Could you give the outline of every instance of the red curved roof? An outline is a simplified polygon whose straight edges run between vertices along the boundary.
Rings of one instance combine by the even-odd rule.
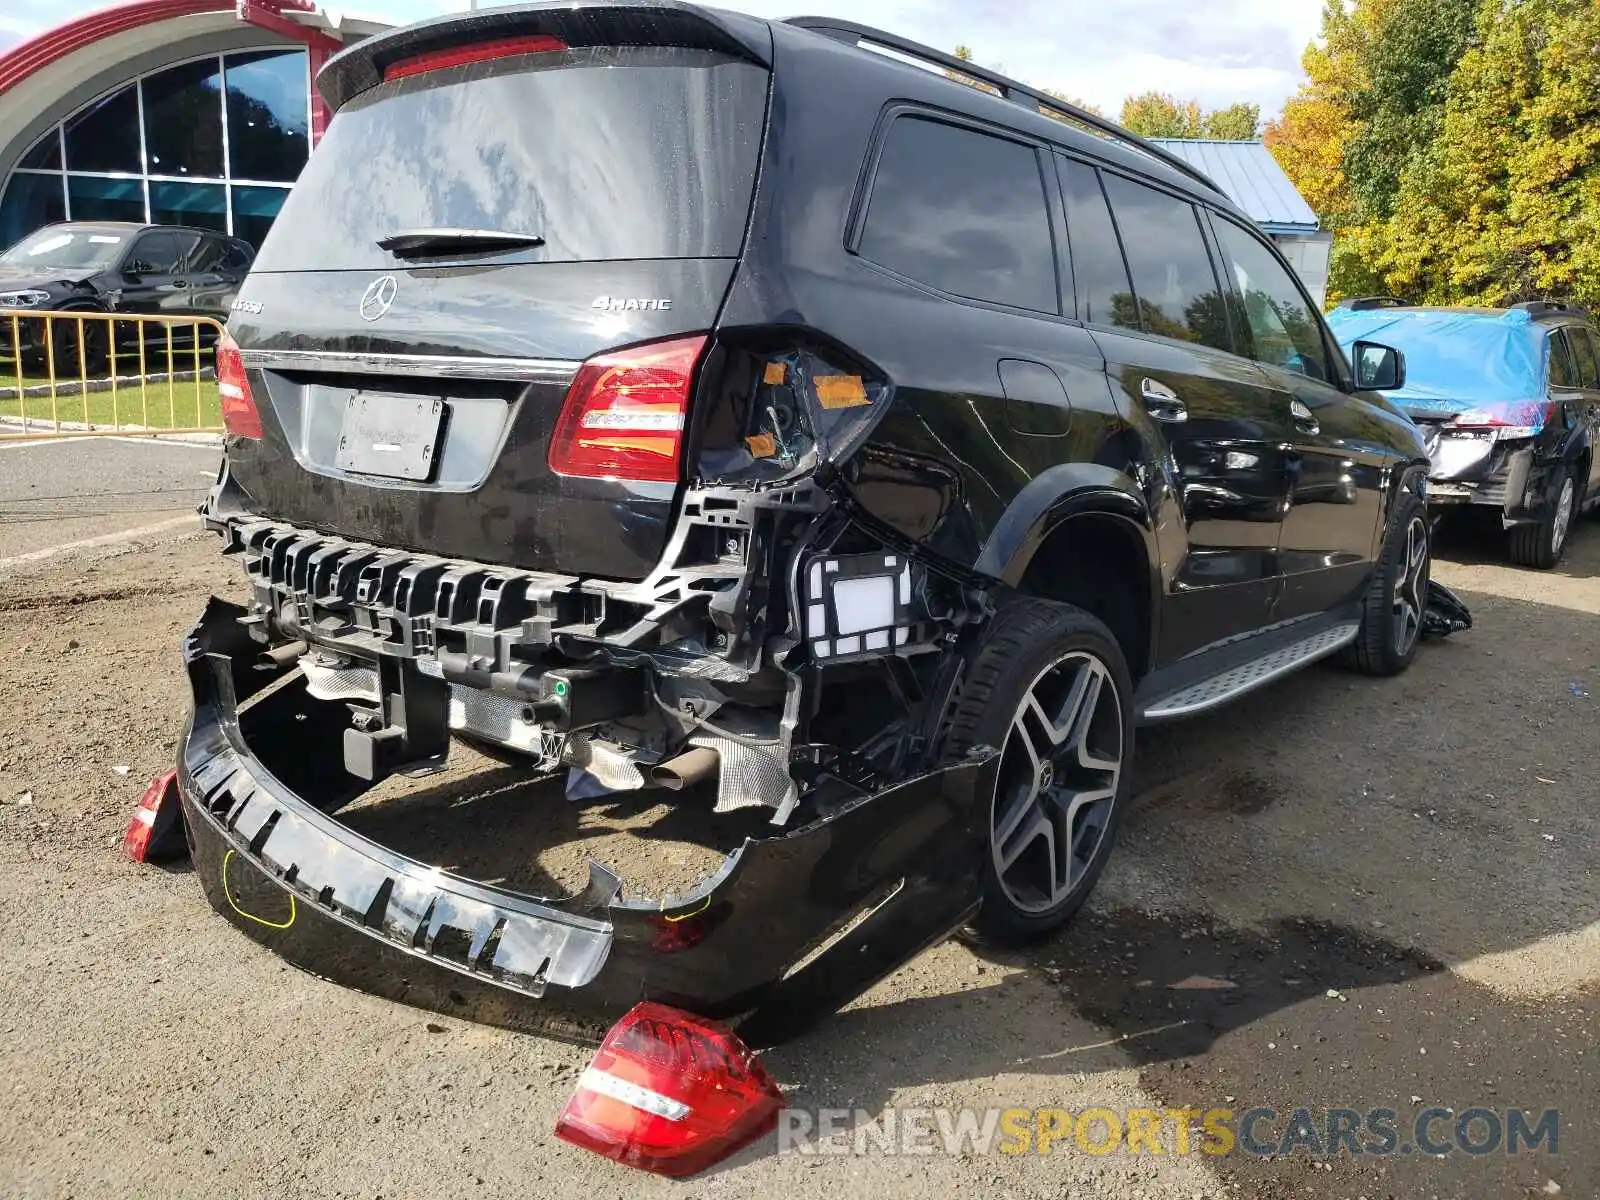
[[[236,11],[234,0],[128,0],[99,9],[37,35],[0,54],[0,94],[37,71],[101,39],[141,26],[190,15]],[[303,11],[316,11],[316,5],[309,0],[274,0],[270,7]]]

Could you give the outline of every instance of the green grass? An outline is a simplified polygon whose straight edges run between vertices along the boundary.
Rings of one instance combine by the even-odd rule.
[[[80,395],[74,382],[58,382],[54,416],[63,422],[88,422],[96,426],[135,425],[165,429],[221,428],[221,416],[217,385],[213,380],[157,381],[119,385],[116,394],[103,390]],[[29,424],[52,421],[52,404],[50,395],[19,397],[17,375],[0,367],[0,417],[28,417]],[[47,379],[23,378],[24,387],[47,383]],[[0,434],[18,429],[15,425],[0,425]]]

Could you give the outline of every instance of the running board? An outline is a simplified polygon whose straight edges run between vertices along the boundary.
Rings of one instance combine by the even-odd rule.
[[[1360,623],[1352,621],[1327,628],[1298,641],[1287,644],[1262,656],[1145,703],[1140,712],[1141,723],[1152,723],[1190,716],[1221,706],[1244,694],[1335,652],[1356,639]]]

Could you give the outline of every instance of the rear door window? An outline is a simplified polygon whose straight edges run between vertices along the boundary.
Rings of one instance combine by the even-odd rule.
[[[355,97],[336,114],[261,249],[256,268],[263,272],[392,269],[397,261],[376,243],[398,231],[445,228],[486,229],[539,236],[544,245],[498,258],[541,262],[736,257],[742,247],[765,120],[768,73],[756,65],[710,51],[654,47],[609,47],[523,55],[401,77]]]
[[[1046,194],[1037,151],[1033,147],[965,128],[917,117],[900,117],[890,126],[876,170],[857,252],[865,258],[902,275],[955,296],[1048,313],[1059,312],[1054,249]]]
[[[1599,370],[1591,330],[1571,327],[1568,331],[1574,356],[1576,369],[1575,386],[1590,389],[1600,388]]]
[[[1194,206],[1189,202],[1119,176],[1104,176],[1106,192],[1126,255],[1137,307],[1124,305],[1113,314],[1113,324],[1228,351],[1232,350],[1226,306]]]
[[[1067,232],[1076,290],[1077,318],[1089,324],[1116,325],[1116,314],[1119,310],[1130,317],[1133,312],[1133,295],[1116,229],[1113,225],[1097,169],[1076,160],[1058,158],[1058,169],[1067,211]]]
[[[1243,307],[1244,332],[1248,337],[1247,353],[1255,360],[1327,382],[1333,382],[1326,348],[1312,304],[1286,267],[1254,236],[1232,222],[1218,218],[1213,223],[1224,261],[1224,269],[1231,272]]]
[[[1579,386],[1578,372],[1570,358],[1567,335],[1562,330],[1554,330],[1549,339],[1549,383],[1552,388],[1571,388]]]

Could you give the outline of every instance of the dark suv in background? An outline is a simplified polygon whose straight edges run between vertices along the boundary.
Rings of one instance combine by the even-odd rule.
[[[817,18],[777,22],[656,0],[510,7],[428,22],[365,41],[331,61],[318,83],[336,114],[243,288],[218,363],[229,445],[205,518],[249,574],[250,603],[213,601],[186,644],[196,709],[180,750],[183,807],[200,875],[215,907],[243,930],[319,972],[415,1001],[517,1024],[569,1002],[615,1012],[646,995],[713,1015],[827,1006],[965,922],[998,941],[1042,936],[1080,906],[1105,861],[1127,795],[1136,727],[1205,711],[1330,654],[1371,675],[1403,672],[1416,653],[1429,572],[1425,447],[1413,422],[1367,389],[1398,386],[1404,363],[1383,346],[1358,346],[1359,380],[1273,244],[1204,175],[1097,116],[882,31]],[[438,763],[454,735],[497,744],[586,795],[705,784],[719,814],[753,807],[769,824],[687,891],[650,897],[597,863],[582,894],[533,898],[400,855],[341,824],[336,812],[387,774]]]
[[[1428,500],[1436,512],[1467,511],[1489,514],[1506,532],[1510,558],[1519,565],[1549,570],[1561,560],[1574,519],[1600,501],[1600,350],[1588,312],[1575,305],[1545,300],[1520,303],[1508,309],[1415,306],[1393,297],[1364,297],[1343,301],[1329,316],[1330,327],[1344,345],[1375,337],[1401,350],[1408,362],[1406,386],[1390,395],[1423,429],[1432,464]]]
[[[248,242],[211,231],[184,227],[105,222],[66,222],[43,227],[0,254],[0,310],[76,311],[167,317],[208,316],[224,321],[255,256]],[[84,323],[85,352],[80,362],[76,323],[57,321],[50,340],[58,371],[74,374],[82,364],[92,371],[102,369],[109,355],[104,324]],[[118,322],[118,350],[136,353],[141,338],[152,348],[166,348],[169,333],[165,323]],[[41,321],[17,321],[25,358],[39,358],[47,348]],[[0,356],[14,353],[11,321],[0,318]],[[171,331],[174,348],[188,345],[194,329],[180,322]]]

